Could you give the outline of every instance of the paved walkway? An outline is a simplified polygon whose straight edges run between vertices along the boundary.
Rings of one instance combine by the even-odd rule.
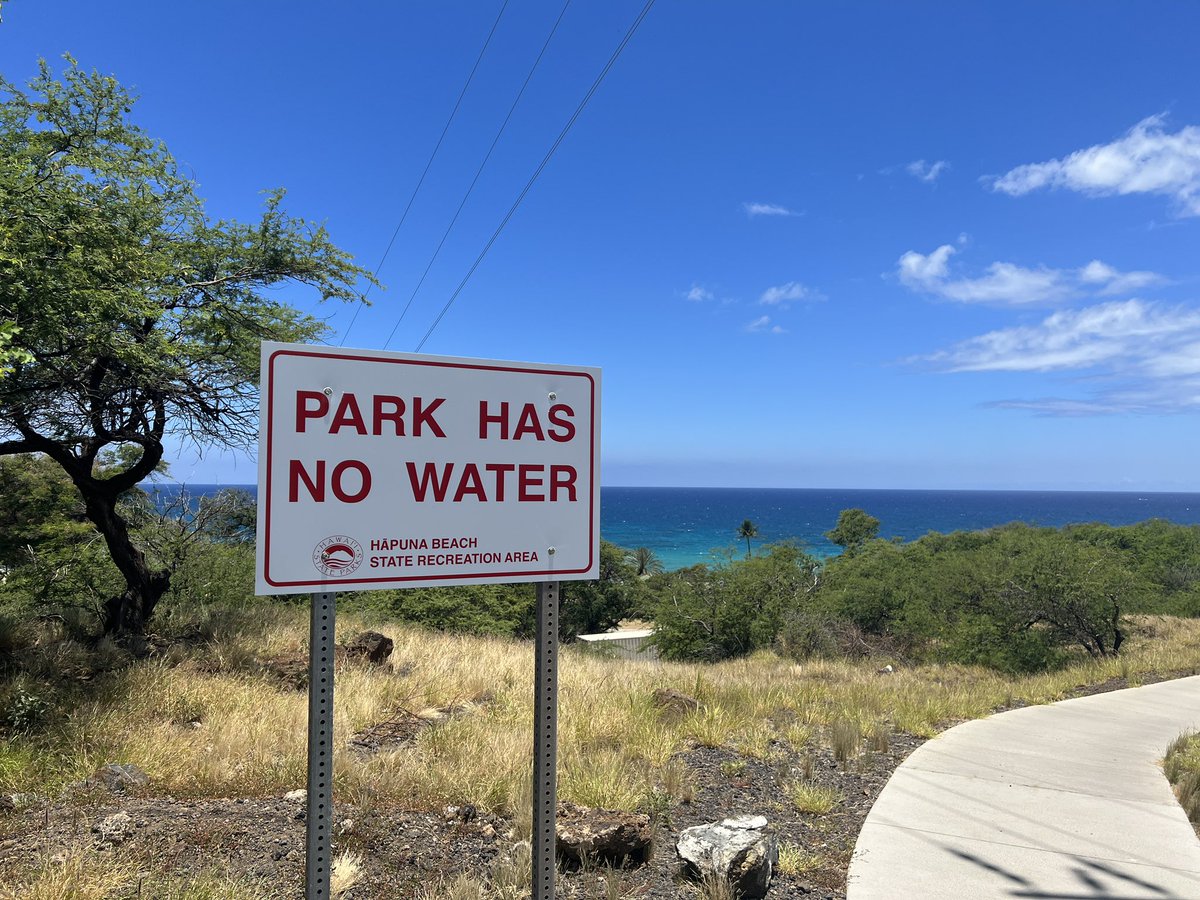
[[[1169,742],[1186,728],[1200,728],[1200,676],[1006,712],[956,726],[917,749],[893,774],[865,821],[849,870],[848,900],[989,900],[993,898],[1041,898],[1045,900],[1200,900],[1200,842],[1180,809],[1158,764]]]

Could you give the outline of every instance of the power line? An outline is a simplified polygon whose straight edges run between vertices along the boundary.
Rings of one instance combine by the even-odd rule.
[[[447,121],[409,199],[398,223],[373,274],[373,280],[377,278],[390,252],[453,121],[469,88],[510,0],[503,0],[501,7],[459,95]],[[373,282],[368,282],[367,286],[355,308],[351,321],[343,335],[339,346],[343,346],[373,286]]]
[[[440,323],[495,242],[588,103],[654,4],[655,0],[648,0],[562,130],[504,217],[447,301],[413,352],[419,352]]]
[[[460,214],[465,206],[515,111],[521,99],[569,7],[571,0],[566,0],[561,11],[509,109],[463,198],[443,234],[430,260],[413,290],[402,312],[382,348],[387,349],[413,302],[444,245]]]

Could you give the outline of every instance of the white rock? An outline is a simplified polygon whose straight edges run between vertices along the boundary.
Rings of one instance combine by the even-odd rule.
[[[283,795],[283,799],[287,801],[298,802],[302,803],[307,801],[307,789],[297,789],[288,792]]]
[[[677,853],[695,873],[702,877],[714,876],[726,879],[733,888],[736,894],[746,898],[759,898],[765,896],[778,856],[778,842],[765,817],[757,814],[727,818],[722,821],[685,829],[680,835],[677,845]]]

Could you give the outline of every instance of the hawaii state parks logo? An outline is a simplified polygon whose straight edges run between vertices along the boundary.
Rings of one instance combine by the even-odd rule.
[[[314,566],[324,575],[336,578],[344,577],[354,572],[363,561],[363,551],[359,542],[345,535],[333,535],[316,544],[312,557]]]

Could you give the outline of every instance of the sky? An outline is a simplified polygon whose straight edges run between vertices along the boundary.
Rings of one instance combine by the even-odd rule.
[[[422,349],[434,354],[597,366],[603,370],[602,482],[611,485],[1199,491],[1200,323],[1200,4],[1091,2],[728,3],[658,0]],[[382,281],[365,306],[319,304],[299,287],[277,295],[326,319],[332,345],[415,351],[642,9],[644,0],[511,1],[500,16],[501,0],[422,2],[37,2],[12,0],[0,25],[0,73],[19,83],[66,51],[137,92],[132,119],[166,144],[194,178],[213,218],[255,219],[266,188],[286,187],[288,212],[326,223],[333,239]],[[171,446],[172,476],[193,483],[255,481],[254,452]],[[446,231],[560,12],[562,18],[452,229]],[[477,58],[480,64],[398,232],[400,221]]]

